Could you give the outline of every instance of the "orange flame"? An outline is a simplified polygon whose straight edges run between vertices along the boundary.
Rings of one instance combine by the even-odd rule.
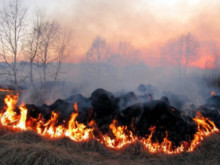
[[[175,154],[180,153],[184,151],[184,145],[182,144],[180,144],[182,145],[173,150],[172,147],[172,143],[169,139],[168,141],[168,133],[166,130],[166,137],[163,138],[163,142],[162,143],[156,142],[152,142],[152,137],[155,131],[156,127],[154,126],[155,127],[150,127],[149,131],[151,131],[151,133],[148,137],[147,139],[142,139],[142,142],[144,145],[149,151],[149,152],[154,153],[162,152],[168,154]]]
[[[109,127],[111,129],[114,136],[114,138],[112,138],[107,135],[103,135],[103,141],[100,141],[108,147],[116,149],[119,149],[125,146],[126,145],[133,143],[137,140],[137,136],[136,138],[131,131],[128,131],[126,126],[116,126],[117,122],[116,120],[113,120]]]
[[[92,135],[93,129],[91,128],[86,128],[86,125],[82,124],[77,122],[76,119],[78,115],[78,107],[77,103],[74,103],[74,109],[76,112],[77,113],[72,113],[70,120],[68,124],[68,127],[66,131],[65,132],[65,136],[66,136],[75,141],[80,141],[87,140],[92,137]]]
[[[204,137],[208,136],[213,133],[219,131],[217,127],[215,126],[214,121],[213,123],[210,119],[206,118],[203,117],[200,112],[197,112],[197,114],[196,118],[192,119],[197,123],[197,131],[195,135],[194,134],[194,139],[192,141],[190,146],[188,150],[189,152],[193,151],[198,144],[200,144]]]
[[[1,121],[2,125],[5,126],[9,125],[13,123],[17,120],[15,109],[15,105],[17,104],[17,95],[15,95],[11,96],[7,95],[4,100],[4,101],[7,106],[7,108],[4,114],[2,114]]]
[[[20,113],[21,113],[19,121],[17,125],[15,126],[18,128],[23,129],[21,130],[26,130],[26,126],[27,112],[28,111],[24,106],[20,106],[19,109],[20,109]]]
[[[93,120],[88,125],[88,126],[82,123],[79,123],[76,119],[78,115],[78,106],[75,102],[73,106],[73,111],[67,125],[63,123],[58,125],[59,114],[53,111],[49,120],[45,121],[41,113],[36,119],[28,116],[28,109],[24,105],[20,105],[17,110],[16,107],[18,97],[15,95],[7,95],[4,100],[6,105],[5,111],[0,113],[0,124],[3,126],[18,130],[29,130],[34,131],[40,135],[50,138],[54,138],[67,137],[76,142],[88,140],[92,138],[96,139],[107,147],[115,149],[120,149],[125,146],[137,141],[141,142],[150,153],[157,153],[176,154],[184,152],[192,152],[202,141],[205,137],[219,131],[213,122],[209,119],[202,116],[200,112],[198,112],[196,117],[193,119],[196,124],[197,122],[197,131],[194,136],[194,138],[188,146],[188,142],[183,142],[180,146],[173,148],[172,142],[168,138],[168,131],[166,131],[166,135],[161,143],[152,141],[152,138],[156,129],[155,125],[149,128],[150,134],[144,138],[140,138],[134,135],[132,131],[128,130],[127,126],[117,126],[117,120],[113,120],[113,121],[109,126],[111,133],[105,134],[103,135],[100,131],[99,133],[100,137],[96,137],[93,132],[95,130],[96,124]]]

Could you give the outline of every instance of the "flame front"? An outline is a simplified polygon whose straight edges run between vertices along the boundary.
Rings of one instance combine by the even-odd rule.
[[[134,135],[132,131],[128,130],[127,126],[121,126],[117,125],[117,120],[113,120],[109,127],[111,133],[103,134],[99,131],[99,135],[98,137],[94,135],[94,130],[99,130],[94,127],[96,127],[96,123],[92,121],[87,125],[78,122],[76,119],[78,115],[78,106],[75,102],[73,106],[73,111],[66,125],[64,121],[59,124],[59,114],[53,111],[49,120],[45,121],[41,113],[36,119],[28,116],[28,109],[23,105],[16,107],[18,96],[14,95],[7,95],[4,100],[6,105],[6,107],[3,112],[0,113],[0,123],[2,126],[10,128],[16,130],[30,130],[35,132],[42,136],[50,138],[56,138],[67,137],[76,142],[88,140],[92,138],[95,139],[109,148],[120,149],[125,146],[138,141],[142,143],[147,150],[151,153],[157,153],[176,154],[184,152],[192,152],[201,142],[205,137],[219,131],[213,122],[209,119],[204,117],[198,112],[196,117],[193,119],[196,124],[197,122],[197,131],[195,134],[193,139],[189,145],[188,142],[183,142],[180,146],[173,148],[172,142],[168,138],[169,131],[166,131],[166,135],[160,143],[158,141],[154,142],[152,139],[156,129],[155,125],[149,128],[150,134],[143,138],[138,137]]]
[[[197,123],[197,131],[195,135],[194,134],[194,139],[193,139],[189,148],[188,151],[191,152],[195,149],[196,146],[200,144],[204,137],[208,136],[213,133],[219,131],[217,127],[215,126],[214,122],[213,122],[209,119],[202,116],[200,112],[197,112],[197,114],[196,118],[192,119]]]
[[[150,130],[151,132],[147,139],[142,139],[142,142],[144,145],[149,151],[149,152],[154,153],[162,152],[168,154],[175,154],[180,153],[184,151],[185,151],[184,145],[182,144],[178,147],[174,149],[172,149],[172,143],[169,139],[168,141],[168,133],[166,130],[166,136],[164,137],[162,142],[161,143],[157,142],[152,142],[152,137],[155,131],[156,127],[154,126],[149,128],[149,132]]]
[[[67,130],[65,132],[65,136],[66,136],[75,141],[78,141],[87,140],[92,137],[93,129],[85,127],[87,126],[85,125],[77,122],[76,119],[78,115],[78,108],[77,103],[74,103],[74,111],[76,112],[72,113],[71,117],[69,121]]]
[[[107,135],[103,135],[103,137],[101,141],[104,144],[108,147],[110,148],[119,149],[125,146],[126,145],[133,143],[137,140],[137,137],[134,136],[132,132],[128,130],[126,126],[116,126],[117,122],[116,120],[113,120],[109,127],[111,130],[114,136],[113,138]]]
[[[71,115],[71,117],[68,123],[68,125],[66,128],[62,123],[61,125],[57,125],[59,116],[59,114],[53,111],[52,111],[50,119],[46,122],[40,113],[39,117],[36,119],[33,118],[27,119],[27,115],[28,109],[23,105],[19,106],[20,113],[16,113],[17,96],[12,95],[14,96],[7,95],[4,101],[5,101],[6,105],[6,109],[4,113],[0,113],[1,125],[6,127],[23,130],[29,130],[37,132],[39,135],[44,136],[50,138],[58,138],[66,136],[75,141],[83,141],[93,137],[93,133],[92,135],[93,129],[91,128],[87,128],[87,126],[83,124],[77,122],[76,119],[78,115],[78,110],[77,103],[74,104],[74,111]]]

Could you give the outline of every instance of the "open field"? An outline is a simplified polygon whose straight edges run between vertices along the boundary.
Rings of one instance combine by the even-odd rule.
[[[32,132],[12,132],[1,127],[0,134],[0,164],[7,165],[14,164],[12,165],[21,164],[25,165],[32,164],[41,164],[45,165],[62,164],[120,164],[198,164],[207,164],[218,165],[220,162],[220,134],[215,134],[207,138],[198,146],[194,152],[190,153],[185,153],[177,155],[151,154],[141,146],[142,145],[137,143],[131,145],[124,148],[119,151],[114,151],[109,149],[105,147],[99,143],[93,140],[86,142],[80,143],[76,143],[66,138],[59,139],[53,140],[44,138]]]

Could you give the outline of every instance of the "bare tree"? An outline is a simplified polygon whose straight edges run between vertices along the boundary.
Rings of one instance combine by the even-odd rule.
[[[183,68],[185,74],[186,71],[190,60],[193,61],[197,59],[198,57],[197,55],[198,41],[189,33],[185,35],[182,35],[176,38],[169,41],[162,47],[161,52],[161,56],[162,60],[168,63],[175,64],[173,65],[179,66],[180,69]]]
[[[18,57],[21,53],[23,46],[23,39],[25,27],[25,20],[27,12],[27,8],[23,6],[21,0],[13,0],[8,2],[7,2],[0,12],[0,25],[1,23],[0,32],[0,42],[1,46],[0,55],[2,57],[4,61],[7,65],[9,69],[9,76],[12,77],[14,86],[16,91],[17,91],[18,85],[18,71],[17,67]]]
[[[185,76],[187,69],[190,59],[192,61],[198,58],[197,50],[199,45],[199,43],[192,34],[188,33],[187,35],[183,36],[183,37],[185,44],[185,49],[184,54],[185,60],[184,67],[185,65],[184,74]]]
[[[184,39],[184,36],[180,36],[180,37],[173,39],[169,40],[161,49],[161,57],[163,61],[164,63],[164,61],[168,63],[171,63],[177,66],[181,66],[183,61],[182,62],[183,58],[184,54],[183,56]]]
[[[44,19],[45,15],[42,11],[37,11],[36,14],[35,18],[33,20],[32,26],[30,30],[29,36],[27,40],[27,46],[26,44],[27,50],[27,54],[29,61],[29,74],[30,82],[32,86],[34,85],[34,81],[33,70],[34,62],[35,58],[39,55],[40,51],[41,47],[42,49],[44,29],[45,23]]]
[[[59,75],[61,71],[61,66],[64,58],[69,54],[70,54],[70,51],[68,49],[71,37],[71,33],[68,31],[61,31],[58,37],[58,38],[55,43],[56,44],[55,47],[55,51],[57,55],[56,58],[55,62],[56,64],[55,72],[54,81],[57,82]]]
[[[38,70],[40,70],[41,83],[42,89],[47,79],[48,75],[47,70],[52,67],[47,68],[49,64],[54,63],[52,64],[57,66],[53,67],[54,75],[54,81],[56,82],[58,79],[62,62],[63,62],[63,58],[68,54],[67,51],[68,46],[71,36],[71,34],[60,27],[58,23],[55,21],[51,21],[47,20],[46,15],[43,11],[39,10],[38,10],[34,19],[33,23],[27,44],[28,51],[27,52],[29,58],[30,66],[30,70],[29,74],[31,84],[33,85],[33,66],[34,62],[37,62]]]
[[[161,58],[164,64],[165,63],[175,65],[178,69],[179,81],[179,85],[182,86],[182,78],[185,78],[188,66],[190,61],[193,61],[197,59],[198,57],[197,51],[199,43],[198,42],[189,32],[188,34],[184,35],[182,35],[174,39],[169,40],[161,49]]]
[[[43,79],[42,80],[42,86],[43,88],[47,79],[47,68],[49,64],[53,61],[54,61],[54,41],[56,40],[59,30],[59,24],[55,21],[46,21],[43,26],[42,31],[42,38],[41,51],[38,57],[38,63],[40,67],[41,68],[42,68]]]
[[[137,57],[140,53],[140,51],[134,48],[132,44],[129,42],[120,42],[118,46],[117,53],[116,52],[116,57],[114,57],[114,55],[110,57],[110,59],[111,61],[113,57],[114,59],[118,60],[113,62],[116,63],[121,66],[122,65],[134,64],[134,63],[138,61],[138,58]]]
[[[105,40],[98,36],[93,42],[92,45],[88,51],[87,50],[86,56],[87,62],[93,63],[95,65],[93,65],[94,67],[93,68],[97,74],[97,76],[99,79],[100,80],[102,76],[103,72],[103,64],[107,61],[108,55],[108,49]]]

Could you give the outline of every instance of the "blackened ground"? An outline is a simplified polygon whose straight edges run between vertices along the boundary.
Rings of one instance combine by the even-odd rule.
[[[168,139],[174,142],[172,147],[178,146],[184,141],[190,142],[193,138],[197,127],[190,116],[183,116],[182,112],[170,106],[168,98],[164,97],[160,100],[154,100],[150,99],[143,102],[143,100],[139,101],[140,96],[136,96],[134,93],[130,92],[121,96],[116,97],[111,93],[103,89],[97,89],[92,93],[90,98],[86,99],[81,96],[81,100],[81,104],[86,104],[87,102],[91,102],[91,107],[86,109],[80,110],[77,120],[86,124],[92,120],[95,120],[99,129],[103,133],[109,132],[109,126],[112,122],[113,119],[117,119],[119,125],[124,125],[128,127],[135,135],[142,137],[148,136],[151,132],[149,130],[150,127],[155,126],[156,128],[155,132],[153,136],[153,140],[161,142],[166,135],[166,132],[168,132]],[[59,112],[59,110],[66,110],[66,112],[71,112],[73,100],[69,106],[65,99],[65,101],[57,100],[54,104],[50,105],[50,109]],[[69,98],[77,98],[79,97],[72,96]],[[61,114],[65,112],[60,111]]]
[[[157,100],[153,100],[142,104],[136,104],[127,108],[123,111],[121,116],[118,121],[122,123],[122,125],[126,125],[137,135],[143,137],[150,134],[151,133],[149,129],[150,127],[154,126],[156,127],[155,132],[153,136],[153,140],[159,140],[159,142],[162,142],[164,137],[166,136],[166,130],[168,133],[168,139],[174,142],[173,144],[174,146],[178,146],[184,141],[188,141],[188,142],[192,140],[196,131],[197,126],[194,122],[191,117],[182,115],[182,112],[172,107],[161,101]]]

